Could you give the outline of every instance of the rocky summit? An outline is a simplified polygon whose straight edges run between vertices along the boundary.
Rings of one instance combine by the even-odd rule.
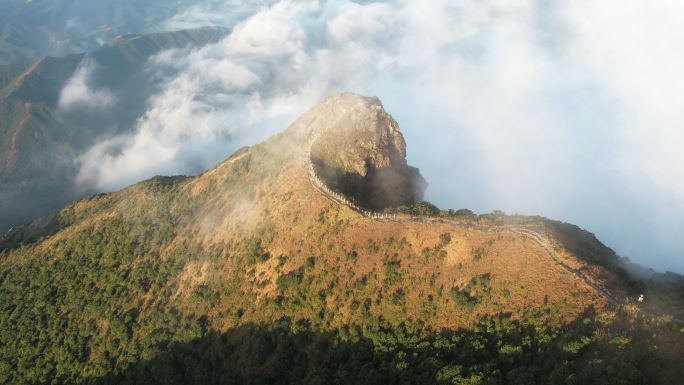
[[[427,184],[416,168],[408,166],[406,160],[406,145],[397,123],[383,108],[379,99],[359,97],[351,94],[342,94],[328,99],[317,109],[316,114],[330,114],[330,110],[340,111],[342,115],[333,121],[332,125],[314,133],[311,148],[311,158],[316,171],[331,188],[355,200],[362,206],[375,209],[414,204],[421,201]]]

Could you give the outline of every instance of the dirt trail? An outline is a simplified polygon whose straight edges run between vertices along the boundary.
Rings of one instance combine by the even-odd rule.
[[[565,263],[555,251],[548,241],[540,233],[524,228],[511,227],[509,230],[516,233],[526,236],[533,240],[546,250],[549,255],[564,269],[583,281],[601,295],[614,305],[619,305],[620,303],[605,290],[597,285],[581,272]]]
[[[12,136],[10,141],[10,145],[4,164],[4,170],[8,172],[11,171],[15,161],[17,152],[17,140],[22,129],[28,120],[29,116],[30,106],[30,102],[24,102],[23,106],[23,110],[21,115],[19,119],[12,129]]]

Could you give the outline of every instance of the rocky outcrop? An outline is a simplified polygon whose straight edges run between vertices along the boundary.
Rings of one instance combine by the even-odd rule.
[[[376,97],[368,98],[353,94],[341,94],[329,98],[311,112],[315,115],[326,114],[326,110],[331,107],[345,114],[331,115],[332,122],[315,132],[310,154],[316,173],[332,189],[346,195],[357,202],[360,206],[376,210],[396,206],[413,204],[421,200],[427,184],[418,169],[408,165],[406,159],[406,145],[397,123],[384,109],[380,101]]]

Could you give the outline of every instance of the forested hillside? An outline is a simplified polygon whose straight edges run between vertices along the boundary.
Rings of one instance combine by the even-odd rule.
[[[678,323],[684,297],[684,286],[675,281],[660,287],[630,279],[617,256],[588,233],[576,227],[536,217],[507,216],[501,212],[478,216],[467,210],[442,211],[427,203],[416,201],[380,212],[337,201],[334,194],[316,184],[316,170],[311,170],[311,146],[321,149],[342,130],[357,131],[364,141],[348,148],[344,160],[372,152],[377,162],[346,172],[372,175],[384,167],[405,167],[404,163],[379,162],[394,146],[384,139],[398,127],[377,99],[344,94],[326,99],[283,132],[260,144],[240,150],[217,166],[196,177],[156,177],[114,193],[95,195],[68,205],[56,215],[11,232],[0,241],[0,382],[10,384],[531,384],[677,384],[684,374],[684,325]],[[634,296],[648,289],[648,298],[669,305],[660,309],[636,306]],[[316,151],[318,159],[334,168],[337,152]]]

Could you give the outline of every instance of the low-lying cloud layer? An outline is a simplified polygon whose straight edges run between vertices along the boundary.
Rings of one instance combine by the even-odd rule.
[[[85,59],[79,66],[71,77],[67,82],[61,91],[58,102],[58,106],[62,109],[66,110],[74,108],[80,108],[99,109],[109,107],[113,104],[115,100],[112,94],[108,91],[104,89],[95,89],[90,84],[91,76],[97,65],[91,60]]]
[[[592,231],[621,254],[655,268],[684,272],[684,242],[678,235],[684,227],[684,153],[679,148],[684,142],[684,79],[679,74],[684,65],[683,3],[665,0],[650,1],[620,0],[559,2],[502,0],[406,1],[365,4],[347,1],[212,2],[183,10],[166,22],[168,26],[191,27],[218,24],[235,28],[222,42],[201,49],[166,51],[149,62],[149,69],[162,85],[130,136],[113,138],[94,147],[81,158],[80,182],[110,190],[155,174],[195,173],[226,157],[235,147],[255,142],[279,130],[325,95],[341,90],[379,96],[401,125],[407,139],[410,162],[421,169],[430,183],[426,197],[442,206],[538,214],[574,222]],[[240,10],[216,16],[229,9]]]

